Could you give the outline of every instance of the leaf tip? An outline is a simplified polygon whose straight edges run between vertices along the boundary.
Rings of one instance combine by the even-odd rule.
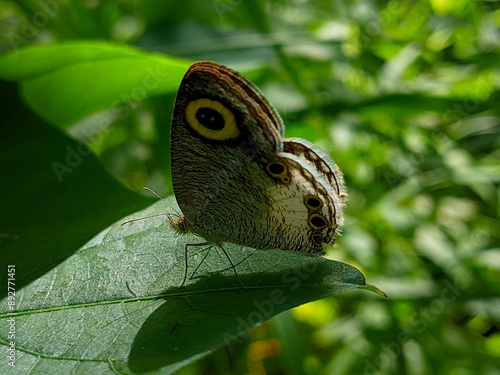
[[[370,291],[384,298],[388,298],[388,295],[383,291],[374,285],[370,284],[365,284],[367,285],[362,286],[362,289],[365,289]]]

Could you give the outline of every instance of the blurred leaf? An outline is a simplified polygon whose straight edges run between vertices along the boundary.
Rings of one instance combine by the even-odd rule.
[[[126,103],[143,100],[147,97],[176,91],[183,75],[190,63],[181,59],[142,51],[136,48],[101,42],[72,42],[50,45],[29,47],[2,57],[0,61],[0,78],[19,82],[24,97],[30,107],[49,123],[63,127],[93,112]]]

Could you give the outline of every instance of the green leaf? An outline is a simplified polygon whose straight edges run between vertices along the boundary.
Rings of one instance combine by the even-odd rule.
[[[234,263],[244,287],[242,291],[225,255],[215,247],[189,247],[188,265],[189,275],[186,286],[180,287],[185,272],[184,245],[201,243],[203,239],[190,234],[183,235],[174,230],[166,215],[121,225],[117,223],[104,230],[64,262],[45,275],[16,293],[16,311],[10,314],[5,299],[1,304],[0,321],[7,327],[9,318],[15,317],[17,357],[16,371],[38,373],[52,367],[59,371],[81,373],[91,367],[94,374],[118,369],[122,373],[142,373],[163,368],[162,373],[169,373],[224,344],[232,351],[251,328],[281,312],[304,303],[366,285],[364,276],[352,266],[320,257],[282,251],[262,251],[229,244],[223,246]],[[135,218],[165,212],[166,208],[161,201],[145,210],[130,216]],[[4,329],[1,339],[4,349],[9,343]],[[8,368],[2,360],[0,372]]]
[[[5,95],[6,112],[0,127],[0,148],[2,152],[0,168],[5,179],[0,186],[0,253],[0,294],[5,297],[7,285],[5,271],[8,264],[15,264],[17,269],[16,282],[17,290],[35,280],[71,255],[94,236],[119,218],[150,205],[153,200],[141,196],[126,189],[107,173],[97,158],[89,149],[42,121],[27,109],[16,93],[17,87],[3,82],[0,87]]]
[[[143,100],[143,98],[176,91],[183,75],[190,64],[187,60],[147,52],[132,47],[94,41],[92,42],[75,42],[29,47],[2,57],[0,61],[0,78],[20,82],[23,96],[30,107],[45,120],[52,124],[64,127],[88,114],[125,103]]]

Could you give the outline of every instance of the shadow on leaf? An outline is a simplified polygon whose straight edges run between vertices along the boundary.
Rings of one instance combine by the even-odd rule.
[[[175,294],[180,292],[183,294],[165,298],[165,302],[148,317],[140,329],[134,341],[129,357],[129,368],[136,373],[142,373],[181,363],[193,357],[199,357],[224,344],[228,345],[231,351],[235,345],[244,342],[242,338],[254,327],[281,312],[304,303],[365,285],[365,279],[361,272],[346,264],[329,260],[319,257],[307,257],[297,254],[301,261],[298,267],[296,264],[284,272],[258,273],[241,274],[244,287],[243,292],[236,284],[235,277],[210,275],[185,288],[175,288]],[[169,288],[168,294],[172,294],[173,288]]]

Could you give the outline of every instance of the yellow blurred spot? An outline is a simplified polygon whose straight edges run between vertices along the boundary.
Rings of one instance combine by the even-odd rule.
[[[442,14],[449,14],[453,8],[453,0],[430,0],[430,3],[432,8],[435,13]]]
[[[483,317],[479,315],[471,319],[468,323],[467,321],[467,326],[473,331],[481,335],[488,330],[491,325],[491,322]]]
[[[488,337],[485,342],[485,348],[488,354],[492,355],[493,356],[500,357],[500,333],[495,333]]]
[[[312,302],[297,307],[292,310],[292,314],[297,321],[303,322],[311,325],[315,327],[319,327],[333,320],[337,314],[336,313],[335,308],[331,301],[325,300],[320,300]]]
[[[277,339],[268,339],[270,340],[260,341],[254,342],[249,345],[248,352],[248,356],[253,360],[261,360],[268,357],[275,356],[280,353],[281,349],[281,342]]]
[[[266,371],[262,361],[266,358],[277,356],[281,351],[281,342],[276,339],[270,339],[263,341],[257,341],[250,344],[247,350],[247,365],[250,374],[257,375],[266,375]]]
[[[471,5],[469,0],[430,0],[430,4],[432,8],[435,13],[444,15],[451,14],[457,16],[461,16],[467,11],[467,7],[470,7]]]

